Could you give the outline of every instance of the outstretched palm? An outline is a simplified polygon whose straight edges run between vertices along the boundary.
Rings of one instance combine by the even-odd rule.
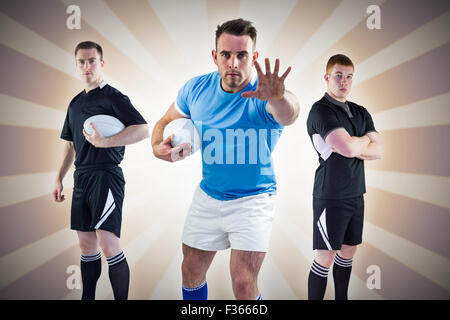
[[[267,57],[265,60],[266,70],[266,74],[263,73],[259,64],[256,60],[255,63],[255,67],[257,71],[258,79],[257,87],[255,91],[247,91],[242,93],[242,97],[247,98],[256,98],[262,100],[277,100],[282,98],[285,92],[284,81],[291,69],[291,67],[288,67],[281,77],[278,75],[279,69],[279,59],[276,59],[273,73],[271,73],[270,66],[270,62]]]

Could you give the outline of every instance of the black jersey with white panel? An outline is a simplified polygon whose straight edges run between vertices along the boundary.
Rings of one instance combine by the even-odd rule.
[[[344,104],[337,101],[326,94],[323,98],[312,105],[307,121],[307,130],[313,144],[319,156],[319,166],[315,173],[313,196],[320,199],[346,199],[362,195],[366,192],[364,166],[364,161],[358,158],[348,158],[332,151],[331,147],[325,142],[327,135],[336,129],[343,128],[352,136],[360,137],[369,132],[376,131],[370,114],[365,108],[355,103],[348,101]]]
[[[85,120],[92,116],[101,114],[113,116],[121,121],[125,126],[145,124],[147,123],[138,111],[132,105],[129,98],[113,87],[103,82],[100,86],[88,92],[84,90],[72,99],[69,105],[61,135],[62,139],[73,142],[76,155],[74,164],[77,169],[82,168],[97,167],[113,165],[118,165],[123,159],[125,151],[125,147],[97,148],[85,139],[82,131]]]

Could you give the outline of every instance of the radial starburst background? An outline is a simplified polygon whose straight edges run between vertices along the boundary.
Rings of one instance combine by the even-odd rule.
[[[53,202],[51,194],[56,171],[62,160],[63,142],[59,137],[68,103],[83,87],[76,74],[73,50],[78,41],[91,40],[103,45],[106,76],[110,84],[127,94],[152,127],[174,100],[181,85],[191,77],[216,70],[211,58],[215,27],[226,20],[241,17],[253,21],[258,31],[257,47],[261,57],[280,58],[283,71],[289,64],[293,68],[286,85],[301,101],[301,115],[294,125],[286,128],[274,154],[278,184],[277,207],[269,251],[260,273],[259,286],[265,299],[306,299],[307,279],[312,258],[312,184],[318,161],[306,131],[306,119],[310,107],[325,91],[323,75],[327,58],[336,53],[348,54],[355,63],[354,85],[349,99],[365,106],[372,113],[376,128],[382,133],[386,154],[381,161],[366,162],[367,187],[364,238],[355,258],[349,295],[350,299],[450,299],[449,146],[450,2],[414,0],[342,0],[225,1],[205,0],[172,1],[164,0],[94,0],[90,1],[68,0],[2,0],[0,4],[0,147],[0,299],[79,299],[82,291],[69,288],[71,266],[79,265],[80,253],[75,232],[69,230],[70,205],[73,182],[70,171],[64,182],[66,199],[61,205]],[[127,147],[123,168],[127,179],[122,242],[131,270],[130,299],[181,299],[181,230],[192,195],[201,178],[200,153],[174,164],[154,159],[149,140]],[[210,299],[232,299],[228,250],[217,254],[208,274]],[[97,291],[97,299],[112,299],[105,257]],[[69,30],[66,25],[68,5],[77,4],[81,10],[81,30]],[[368,6],[374,4],[381,8],[381,30],[368,30],[366,23]],[[368,266],[380,267],[382,288],[370,290],[367,286]],[[326,299],[334,299],[331,274]]]

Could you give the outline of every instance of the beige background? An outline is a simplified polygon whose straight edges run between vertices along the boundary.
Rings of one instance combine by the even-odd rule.
[[[300,117],[293,126],[286,128],[274,154],[279,191],[270,249],[261,271],[259,285],[264,299],[306,299],[308,274],[312,257],[312,183],[318,160],[306,132],[306,120],[310,107],[325,91],[323,75],[327,58],[336,53],[348,54],[355,63],[354,85],[349,99],[363,105],[372,113],[376,128],[383,134],[386,155],[379,161],[366,163],[367,194],[364,240],[355,257],[349,295],[351,299],[450,299],[449,139],[450,1],[422,1],[292,0],[276,1],[238,0],[145,1],[10,0],[0,2],[0,151],[0,299],[80,299],[81,290],[69,290],[67,268],[79,265],[80,254],[75,233],[69,230],[69,214],[73,182],[70,173],[64,182],[67,201],[59,205],[52,201],[51,192],[57,168],[61,161],[63,142],[58,138],[68,103],[83,87],[76,74],[73,50],[78,41],[93,40],[103,45],[106,75],[110,84],[127,94],[152,127],[176,97],[178,89],[189,78],[215,70],[211,57],[216,26],[228,19],[242,17],[253,21],[259,32],[257,46],[261,57],[280,58],[283,70],[289,65],[293,67],[286,86],[298,96],[302,107]],[[179,163],[171,164],[154,159],[149,140],[127,148],[123,167],[127,180],[122,243],[131,268],[130,299],[179,299],[181,295],[181,230],[193,191],[201,178],[201,161],[199,153]],[[229,250],[218,254],[208,274],[210,299],[233,299],[229,274]],[[71,4],[79,5],[81,12],[81,30],[68,30],[66,7]],[[375,3],[381,8],[381,30],[368,30],[366,8]],[[98,285],[97,299],[112,299],[112,294],[107,275],[107,266],[103,257],[103,273]],[[369,290],[366,285],[370,265],[379,266],[381,273],[381,289]],[[326,298],[334,299],[331,272]]]

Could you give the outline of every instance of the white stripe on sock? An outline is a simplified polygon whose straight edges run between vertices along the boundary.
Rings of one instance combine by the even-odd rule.
[[[109,266],[113,266],[113,265],[117,264],[125,259],[124,253],[122,252],[121,252],[116,255],[111,257],[109,257],[106,259]]]
[[[87,262],[91,261],[95,261],[96,260],[101,259],[101,254],[99,251],[97,254],[91,255],[81,255],[81,261]]]
[[[196,287],[190,288],[189,288],[182,286],[183,289],[187,291],[194,291],[200,289],[204,286],[205,286],[207,282],[206,280],[200,285]]]
[[[336,264],[343,267],[351,267],[352,265],[352,259],[345,259],[341,257],[337,254],[336,253],[334,260],[335,264]]]
[[[326,268],[320,265],[315,261],[314,261],[311,267],[311,271],[315,274],[321,277],[327,277],[328,275],[329,268]]]

